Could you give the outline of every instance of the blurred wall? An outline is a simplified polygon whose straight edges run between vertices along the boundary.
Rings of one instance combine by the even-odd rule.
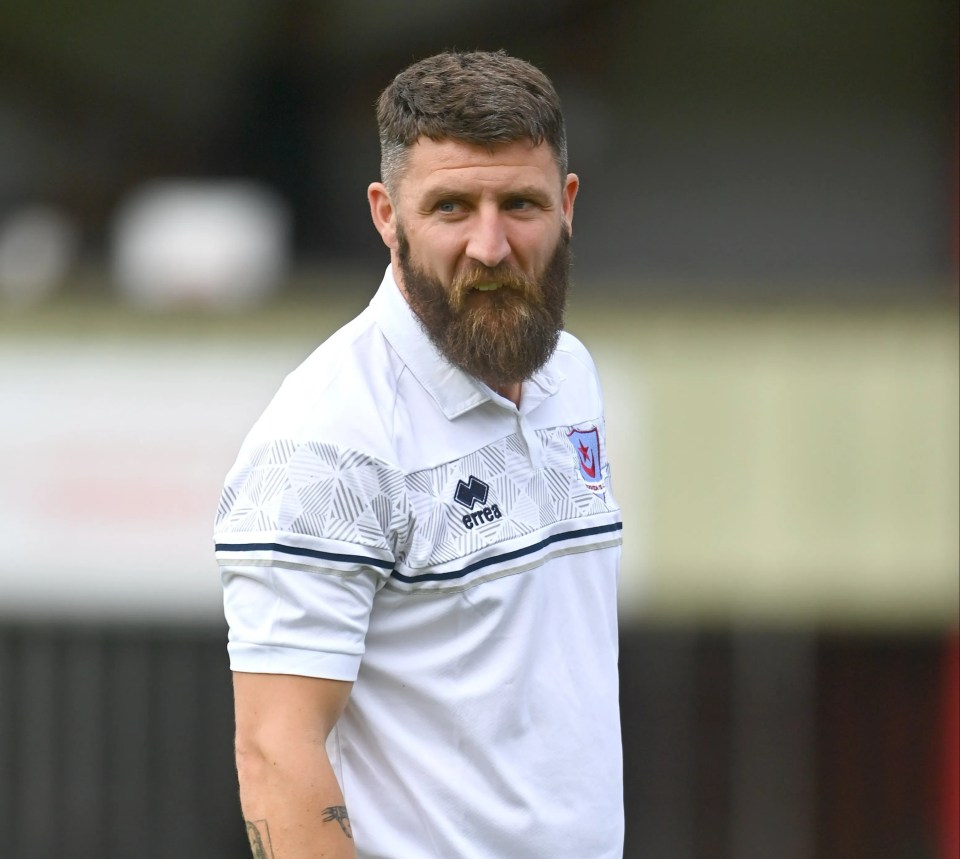
[[[960,359],[957,318],[938,306],[892,309],[693,307],[621,300],[616,313],[591,301],[592,283],[580,283],[568,326],[591,347],[603,378],[613,487],[626,519],[621,602],[624,619],[696,623],[765,622],[932,629],[950,627],[960,604]],[[209,536],[219,490],[244,436],[287,372],[369,300],[372,283],[349,299],[337,298],[336,277],[317,278],[310,293],[289,297],[257,312],[159,314],[79,299],[0,317],[0,474],[0,615],[218,620],[222,610]],[[71,546],[70,563],[63,563],[63,545]]]

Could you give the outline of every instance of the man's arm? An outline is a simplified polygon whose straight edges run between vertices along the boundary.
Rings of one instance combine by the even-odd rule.
[[[341,791],[326,752],[325,741],[346,704],[352,684],[348,682],[290,675],[235,673],[236,753],[241,803],[254,859],[318,859],[355,859],[351,827]]]

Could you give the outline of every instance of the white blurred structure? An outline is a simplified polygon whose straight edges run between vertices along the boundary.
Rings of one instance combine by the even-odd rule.
[[[122,205],[113,222],[112,271],[121,293],[136,306],[156,310],[197,307],[231,310],[257,305],[274,292],[288,269],[290,220],[289,209],[277,195],[255,183],[236,181],[205,182],[169,181],[150,185],[138,190]]]
[[[52,294],[59,288],[76,259],[78,240],[77,230],[66,214],[51,206],[36,204],[14,211],[0,223],[0,300],[21,304],[38,303]]]

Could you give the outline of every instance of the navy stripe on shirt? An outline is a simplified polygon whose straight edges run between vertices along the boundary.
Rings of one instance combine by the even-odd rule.
[[[568,531],[552,535],[528,546],[477,561],[460,569],[441,573],[426,573],[410,576],[393,571],[391,576],[404,583],[451,580],[464,577],[477,570],[532,554],[554,543],[623,530],[622,522]],[[366,564],[383,569],[392,569],[394,562],[374,557],[326,552],[276,543],[252,543],[236,544],[216,543],[215,551],[234,552],[248,552],[273,551],[285,554],[297,555],[338,562]]]
[[[338,562],[366,564],[388,570],[393,569],[393,561],[373,557],[320,551],[299,547],[294,547],[276,543],[248,543],[236,544],[216,543],[215,547],[216,551],[233,552],[246,552],[273,551],[285,554],[297,555]]]
[[[407,576],[396,571],[392,572],[392,577],[407,583],[448,580],[461,578],[479,569],[534,553],[547,546],[557,542],[622,530],[622,523],[618,522],[608,525],[573,530],[552,535],[532,545],[477,561],[461,569],[440,573],[426,573],[413,576]]]

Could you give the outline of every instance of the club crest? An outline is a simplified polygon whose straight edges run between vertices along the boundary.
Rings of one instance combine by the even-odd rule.
[[[568,439],[576,454],[581,475],[588,489],[602,495],[605,490],[604,477],[600,454],[600,444],[599,433],[597,427],[592,427],[586,430],[572,429],[567,433]]]
[[[586,482],[598,482],[601,476],[600,463],[600,449],[598,429],[593,427],[588,430],[581,430],[573,429],[568,432],[568,438],[577,455],[581,474]]]

